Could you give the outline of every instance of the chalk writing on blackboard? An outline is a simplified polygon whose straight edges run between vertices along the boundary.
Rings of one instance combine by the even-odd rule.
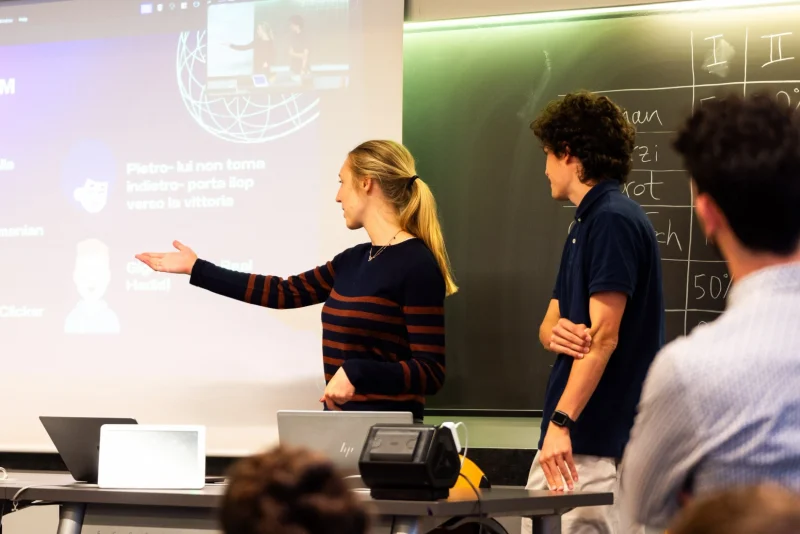
[[[654,178],[654,172],[650,171],[647,178],[643,180],[637,176],[630,179],[623,185],[623,193],[629,197],[641,202],[643,196],[649,200],[661,200],[656,194],[656,186],[664,185],[664,182],[656,182]]]
[[[782,42],[783,37],[792,35],[792,32],[785,32],[773,34],[765,35],[760,38],[765,39],[770,39],[770,59],[762,65],[762,68],[775,63],[794,59],[794,57],[783,57]]]
[[[710,73],[723,77],[727,76],[729,69],[729,62],[735,54],[735,49],[730,43],[723,38],[723,34],[719,34],[704,38],[707,41],[712,40],[711,48],[702,67]]]
[[[781,90],[776,93],[776,98],[780,101],[785,101],[787,106],[792,107],[796,110],[800,109],[800,88],[794,88],[791,95],[789,92]]]
[[[614,94],[615,101],[623,107],[626,119],[637,128],[636,144],[632,154],[633,168],[628,180],[622,187],[622,192],[641,206],[650,219],[660,247],[663,265],[669,266],[670,276],[665,278],[665,293],[670,304],[666,305],[668,314],[682,314],[684,334],[688,334],[695,326],[710,322],[723,311],[734,282],[724,262],[696,225],[694,210],[694,195],[687,172],[670,165],[677,161],[668,140],[653,134],[675,134],[669,128],[685,118],[670,117],[663,107],[665,102],[673,102],[684,92],[688,109],[698,109],[727,93],[738,91],[745,95],[751,86],[767,90],[796,110],[800,110],[800,80],[773,79],[762,77],[748,81],[748,60],[749,28],[742,28],[744,36],[744,55],[737,67],[735,50],[722,33],[696,37],[690,30],[687,60],[691,62],[691,85],[677,85],[660,87],[612,88],[595,91],[599,94]],[[772,32],[759,37],[770,41],[769,59],[761,68],[795,59],[790,46],[792,32]],[[739,80],[697,81],[704,70],[719,77],[729,74],[739,76]],[[757,62],[760,66],[767,58],[765,45]],[[696,46],[699,60],[695,64]],[[785,78],[785,74],[773,78]]]
[[[659,125],[663,126],[663,123],[660,118],[658,110],[648,111],[643,111],[637,110],[630,114],[626,109],[623,113],[626,120],[635,125],[642,125],[651,123],[653,121],[657,121]]]
[[[638,161],[642,163],[657,162],[658,160],[658,144],[650,146],[646,145],[635,145],[632,157],[633,161]]]

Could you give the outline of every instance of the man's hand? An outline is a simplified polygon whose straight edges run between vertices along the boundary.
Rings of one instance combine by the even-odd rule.
[[[572,455],[571,437],[568,429],[556,425],[550,422],[539,456],[539,462],[551,490],[562,491],[564,487],[564,481],[566,481],[567,489],[574,490],[574,483],[578,481],[578,473]]]
[[[319,401],[324,402],[329,410],[341,410],[340,405],[345,403],[351,400],[355,393],[355,388],[350,381],[342,367],[341,366],[328,383],[322,396]]]
[[[550,350],[554,352],[567,355],[577,359],[581,359],[590,351],[592,340],[589,330],[584,324],[575,324],[564,318],[560,318],[553,328],[549,346]]]

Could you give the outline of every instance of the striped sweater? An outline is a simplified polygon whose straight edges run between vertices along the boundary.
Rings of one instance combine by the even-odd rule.
[[[420,239],[411,239],[387,248],[370,262],[371,243],[359,245],[338,254],[331,262],[299,275],[283,278],[236,272],[219,267],[201,259],[197,260],[191,274],[191,284],[225,296],[253,304],[278,309],[294,308],[322,303],[323,339],[321,343],[326,384],[341,366],[357,391],[352,400],[341,407],[346,410],[411,411],[415,418],[422,418],[426,395],[435,394],[442,386],[445,376],[445,351],[444,314],[445,282],[434,256]]]

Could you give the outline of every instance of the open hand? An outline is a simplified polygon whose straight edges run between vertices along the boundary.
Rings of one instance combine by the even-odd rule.
[[[146,264],[155,271],[162,272],[180,274],[191,274],[194,265],[197,259],[195,252],[190,248],[177,241],[173,241],[173,245],[179,252],[157,253],[144,253],[138,254],[134,257]]]
[[[547,480],[550,490],[561,491],[565,489],[573,490],[578,479],[578,475],[572,454],[571,437],[568,430],[550,423],[539,455],[539,462]],[[563,488],[565,481],[567,487]]]
[[[549,347],[551,351],[573,357],[577,359],[581,359],[590,351],[592,340],[589,330],[584,324],[575,324],[566,319],[561,318],[553,329]]]
[[[350,381],[342,367],[341,366],[328,383],[322,396],[319,401],[325,403],[329,410],[341,410],[340,405],[345,403],[351,400],[355,393],[355,388]]]

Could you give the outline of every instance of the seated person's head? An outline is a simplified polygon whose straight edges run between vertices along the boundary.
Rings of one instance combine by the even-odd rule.
[[[761,94],[751,95],[745,98],[733,94],[704,103],[683,125],[673,146],[682,157],[684,166],[690,174],[696,192],[694,206],[708,243],[717,244],[727,260],[735,259],[746,253],[764,255],[789,256],[799,251],[800,236],[800,116],[782,100]]]
[[[222,505],[221,518],[225,534],[363,534],[367,531],[367,518],[365,510],[352,491],[348,490],[342,477],[325,458],[305,450],[279,447],[268,452],[243,459],[234,465],[229,476],[229,486]]]
[[[763,485],[762,486],[737,488],[711,495],[693,502],[686,507],[669,530],[670,534],[800,534],[800,496],[779,486]]]

